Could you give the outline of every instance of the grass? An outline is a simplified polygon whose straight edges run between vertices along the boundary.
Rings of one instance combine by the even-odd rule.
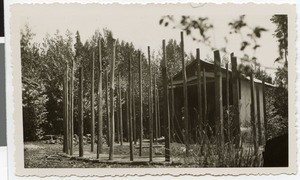
[[[236,150],[227,144],[223,152],[222,163],[219,163],[217,149],[215,145],[211,144],[208,146],[202,147],[199,145],[190,145],[190,153],[189,157],[185,157],[185,145],[178,143],[171,143],[171,157],[172,161],[182,163],[182,165],[156,165],[152,164],[146,165],[136,165],[103,163],[99,163],[75,160],[58,155],[62,152],[62,144],[46,144],[41,141],[36,142],[26,142],[24,150],[25,168],[106,168],[149,168],[172,167],[192,168],[207,167],[247,167],[260,166],[261,158],[255,159],[253,155],[253,151],[251,146],[244,144],[242,149]],[[116,145],[115,148],[115,154],[129,154],[129,147]],[[155,152],[159,152],[158,154],[164,153],[164,148],[155,148],[153,152],[155,157]],[[148,154],[149,148],[143,148],[142,152],[144,155]],[[91,145],[84,145],[85,151],[89,151]],[[138,157],[138,148],[134,148],[134,155]],[[108,153],[108,148],[105,144],[104,149],[104,153]]]

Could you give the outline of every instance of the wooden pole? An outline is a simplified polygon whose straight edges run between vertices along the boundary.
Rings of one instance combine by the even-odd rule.
[[[139,156],[143,155],[142,154],[142,147],[143,131],[143,110],[142,106],[143,106],[142,98],[143,100],[142,95],[142,60],[141,53],[140,50],[138,56],[139,60],[139,99],[140,97],[139,101],[139,105],[140,115],[139,113],[140,117],[139,115],[140,121],[140,131],[139,148]]]
[[[110,113],[109,108],[109,84],[108,71],[107,68],[105,72],[106,74],[105,78],[106,76],[106,112],[107,128],[107,145],[110,146],[110,133],[111,135],[110,130],[110,115],[109,111]]]
[[[129,61],[129,89],[128,93],[129,91],[129,137],[130,153],[130,161],[133,161],[133,134],[132,130],[133,132],[132,119],[132,91],[131,87],[132,88],[131,84],[132,82],[131,78],[132,72],[131,73],[132,69],[132,56],[130,56]]]
[[[235,148],[239,148],[240,144],[240,137],[241,139],[240,132],[240,119],[239,100],[239,77],[237,69],[237,59],[232,52],[231,56],[232,74],[232,92],[233,98],[232,96],[233,102],[233,121],[232,123],[233,127],[233,131],[231,131],[231,134],[234,140]]]
[[[69,77],[70,75],[70,73],[68,73],[68,92],[67,97],[68,95],[68,149],[70,155],[71,153],[71,144],[72,138],[71,138],[72,136],[71,128],[72,130],[71,125],[72,127],[71,120],[72,122],[71,117],[71,78]]]
[[[110,92],[110,127],[110,145],[109,156],[109,160],[113,160],[114,158],[114,147],[115,131],[115,127],[114,110],[114,90],[115,86],[114,83],[115,71],[115,67],[116,49],[116,40],[113,45],[113,54],[111,64],[111,75]]]
[[[120,84],[121,79],[121,75],[119,73],[118,80],[118,99],[119,107],[118,105],[119,109],[119,127],[120,141],[120,145],[123,145],[123,126],[122,111],[122,97],[121,82]]]
[[[173,77],[169,78],[171,79],[171,110],[170,108],[171,112],[170,120],[171,126],[171,140],[173,143],[174,139],[175,125],[175,123],[174,125],[175,121],[175,107],[174,105],[175,101],[174,96],[174,90]]]
[[[169,104],[168,85],[167,70],[167,66],[166,51],[165,40],[162,41],[163,52],[162,71],[162,77],[163,83],[162,81],[163,87],[163,92],[164,102],[163,107],[164,105],[163,115],[165,123],[165,161],[169,162],[170,160],[170,125],[169,108]],[[184,65],[184,63],[182,64]],[[186,66],[182,66],[184,67]]]
[[[63,108],[64,112],[64,135],[63,148],[63,152],[68,154],[68,148],[69,150],[68,145],[68,83],[68,79],[67,74],[68,76],[68,71],[67,69],[64,75],[63,91],[63,95],[64,109]],[[68,70],[68,66],[67,64],[67,68]]]
[[[129,111],[130,113],[129,102],[129,89],[127,89],[125,96],[126,94],[126,126],[127,140],[128,144],[130,140],[129,129],[129,122],[130,116]]]
[[[258,152],[257,135],[256,129],[255,114],[255,100],[254,89],[254,85],[253,74],[251,73],[250,77],[250,81],[251,97],[251,120],[252,130],[253,140],[252,138],[254,145],[254,153],[256,157],[255,158],[259,157],[258,156]]]
[[[150,52],[150,48],[148,45],[148,52],[149,72],[149,93],[148,97],[149,103],[148,102],[149,108],[149,136],[150,140],[149,151],[149,161],[152,162],[153,150],[153,121],[152,116],[153,118],[152,103],[152,80],[151,63]]]
[[[74,88],[74,60],[72,60],[71,77],[71,86],[70,90],[71,96],[70,101],[71,105],[70,110],[71,108],[70,112],[71,130],[70,134],[71,132],[70,141],[70,155],[73,155],[73,145],[74,129],[74,117],[73,113],[74,109],[74,96],[73,92]]]
[[[256,85],[256,94],[257,110],[257,123],[258,127],[257,125],[258,129],[258,145],[262,145],[262,132],[261,125],[261,121],[260,114],[261,116],[260,109],[260,96],[259,87],[260,86]]]
[[[158,118],[157,127],[158,133],[158,137],[161,137],[161,127],[160,124],[161,126],[160,119],[161,121],[160,106],[160,99],[159,90],[157,86],[157,106]]]
[[[215,113],[216,131],[216,135],[218,140],[219,152],[219,161],[222,161],[223,154],[222,154],[224,147],[224,135],[223,116],[223,109],[222,90],[222,80],[221,67],[221,63],[220,54],[218,50],[217,50],[215,51],[214,52],[214,64],[215,84]]]
[[[262,81],[262,85],[263,101],[263,108],[264,124],[264,129],[265,143],[266,143],[268,139],[267,130],[267,123],[266,108],[266,102],[265,87],[265,81],[264,77]]]
[[[79,157],[83,157],[84,153],[83,148],[83,69],[81,66],[79,69],[79,96],[78,94],[79,100],[79,126],[78,124],[79,132]]]
[[[181,32],[181,54],[182,66],[183,84],[183,89],[184,107],[184,113],[185,131],[185,140],[186,152],[186,156],[189,156],[189,148],[190,150],[189,143],[190,138],[189,135],[189,125],[188,102],[187,82],[186,71],[184,56],[184,41],[183,32]]]
[[[98,88],[98,123],[97,140],[98,138],[97,145],[97,159],[99,159],[99,154],[102,153],[103,149],[103,114],[102,109],[103,105],[102,98],[102,58],[101,45],[101,41],[100,38],[98,42],[99,60],[99,71]]]
[[[198,47],[196,50],[197,67],[197,80],[198,88],[197,86],[198,94],[198,126],[197,130],[199,131],[198,133],[199,137],[199,141],[201,142],[203,137],[202,138],[203,132],[203,127],[202,125],[203,121],[203,117],[202,110],[203,112],[202,103],[202,95],[201,78],[201,65],[200,54],[200,50]]]
[[[208,124],[207,119],[207,96],[206,81],[206,74],[205,70],[206,71],[204,67],[203,68],[203,92],[204,102],[203,113],[203,117],[204,131],[207,136],[207,128]]]
[[[134,78],[133,78],[134,76],[132,72],[132,80],[131,78],[132,84],[131,82],[132,94],[131,92],[132,96],[132,120],[133,124],[132,122],[133,126],[133,140],[135,145],[137,144],[136,131],[136,114],[135,105],[135,101],[134,86]]]
[[[158,143],[158,114],[157,105],[158,107],[157,102],[157,97],[156,82],[156,76],[154,72],[154,81],[153,85],[154,99],[154,112],[155,118],[154,127],[155,135],[154,133],[155,138],[155,142]]]
[[[227,132],[228,140],[231,141],[231,131],[230,133],[231,125],[230,118],[229,113],[230,115],[229,108],[229,74],[228,63],[226,63],[226,108],[227,124]]]
[[[91,130],[91,152],[95,151],[94,150],[95,134],[94,136],[95,132],[95,116],[94,103],[95,99],[94,90],[94,65],[95,57],[95,53],[93,52],[92,58],[92,62],[91,79],[91,128],[90,126]]]

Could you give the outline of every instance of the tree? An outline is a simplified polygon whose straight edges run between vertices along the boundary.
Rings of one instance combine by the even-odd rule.
[[[288,46],[288,19],[287,15],[273,15],[271,19],[270,19],[277,27],[273,35],[276,37],[279,44],[278,43],[278,47],[279,57],[274,61],[276,62],[282,59],[286,60],[285,61],[285,64],[287,64]]]
[[[21,30],[21,37],[20,41],[21,49],[22,80],[22,95],[23,99],[22,103],[23,109],[23,132],[24,132],[23,136],[25,141],[41,139],[45,132],[47,124],[50,124],[47,120],[47,112],[45,107],[45,103],[49,100],[45,92],[45,86],[39,78],[43,69],[37,69],[36,67],[41,65],[41,59],[38,44],[32,42],[32,40],[35,35],[27,24],[24,29]]]

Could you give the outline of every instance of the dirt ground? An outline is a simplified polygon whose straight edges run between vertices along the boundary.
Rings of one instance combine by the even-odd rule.
[[[121,164],[103,163],[80,161],[63,156],[61,156],[62,152],[62,144],[47,144],[42,141],[37,142],[25,142],[24,147],[25,168],[100,168],[104,167],[111,168],[129,168],[127,167],[143,168],[147,167],[148,168],[162,167],[166,165],[155,165],[151,164],[147,165],[135,165]],[[114,151],[116,155],[129,155],[129,146],[124,143],[123,147],[119,145],[116,145]],[[164,155],[162,153],[163,148],[154,148],[154,157],[159,157],[160,159],[164,159]],[[90,157],[95,155],[90,152],[90,143],[84,146],[85,157]],[[147,159],[148,152],[148,148],[143,148],[142,153],[144,158]],[[104,152],[105,156],[108,153],[109,149],[106,144],[104,146]],[[73,156],[78,156],[78,146],[73,147],[75,151]],[[134,148],[134,154],[136,160],[138,156],[138,148]]]

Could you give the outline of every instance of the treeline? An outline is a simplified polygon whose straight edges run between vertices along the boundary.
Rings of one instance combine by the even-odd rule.
[[[35,35],[27,24],[21,31],[21,38],[20,42],[21,48],[22,80],[23,114],[24,140],[27,141],[37,140],[41,138],[46,134],[60,135],[63,134],[63,77],[68,63],[71,72],[72,65],[74,65],[74,73],[75,77],[74,88],[74,121],[77,122],[78,118],[77,110],[78,96],[77,92],[78,84],[79,66],[82,66],[84,70],[84,97],[83,101],[84,111],[84,133],[90,133],[90,126],[91,112],[90,108],[91,86],[91,72],[93,53],[95,57],[95,92],[97,92],[97,85],[99,74],[97,41],[101,39],[102,66],[104,71],[110,72],[110,68],[109,64],[112,54],[113,41],[117,39],[109,29],[103,29],[102,33],[98,30],[87,40],[83,43],[80,37],[80,32],[77,31],[74,36],[69,30],[63,35],[58,31],[52,36],[46,35],[42,43],[37,43],[33,41]],[[134,96],[138,97],[138,55],[139,49],[135,48],[133,44],[119,39],[116,44],[116,64],[115,74],[121,76],[121,84],[123,92],[126,90],[128,83],[128,62],[131,55],[133,59],[133,83],[135,87]],[[174,76],[177,72],[181,70],[180,53],[180,47],[179,43],[172,39],[167,42],[166,50],[168,63],[168,73],[169,77]],[[148,100],[149,76],[147,58],[142,52],[143,84],[143,109],[148,113]],[[152,71],[157,79],[158,87],[161,87],[161,73],[160,69],[161,53],[161,49],[155,53],[152,49]],[[104,135],[107,130],[106,118],[104,118]],[[144,132],[148,130],[147,123],[145,122]],[[103,72],[103,82],[105,82],[105,72]],[[148,114],[145,114],[144,122],[146,121]],[[191,59],[186,55],[188,62]],[[106,84],[102,87],[105,90]],[[103,108],[108,107],[104,104]],[[103,98],[106,92],[104,91]],[[75,130],[77,124],[75,123]]]

